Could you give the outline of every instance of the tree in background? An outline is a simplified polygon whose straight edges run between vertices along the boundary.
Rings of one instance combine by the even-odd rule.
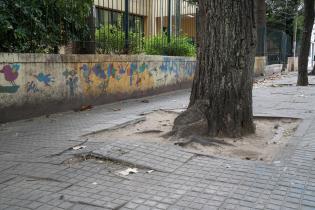
[[[304,0],[304,31],[303,29],[301,48],[299,57],[298,74],[298,78],[297,85],[300,86],[307,86],[308,84],[308,59],[309,55],[312,29],[313,29],[314,19],[315,15],[314,10],[314,0]]]
[[[302,23],[300,18],[304,16],[298,12],[301,10],[301,0],[266,0],[266,4],[267,8],[266,7],[267,23],[267,27],[276,29],[284,31],[291,36],[293,36],[294,30],[294,22],[295,18],[299,18],[298,25],[298,31],[302,31],[303,29],[303,20]]]
[[[235,137],[255,132],[255,127],[253,122],[252,99],[253,73],[256,44],[256,29],[254,0],[231,1],[223,0],[198,0],[199,11],[198,15],[199,21],[199,30],[197,40],[199,46],[197,58],[197,66],[193,83],[192,91],[188,110],[183,113],[175,120],[173,131],[180,136],[188,136],[194,134],[207,134],[211,136],[224,136]]]
[[[91,34],[86,20],[90,13],[92,2],[92,0],[50,0],[0,0],[0,52],[19,52],[23,53],[32,52],[53,52],[57,53],[60,45],[65,45],[72,40],[82,40],[86,38]]]
[[[296,40],[301,40],[301,33],[303,30],[303,15],[301,12],[303,7],[303,3],[299,0],[266,0],[267,10],[267,34],[268,40],[272,40],[270,47],[271,53],[275,52],[274,50],[278,49],[278,51],[281,55],[279,59],[281,59],[283,64],[282,71],[286,70],[287,64],[287,56],[295,56],[298,52],[300,42]],[[292,41],[289,40],[293,37]]]

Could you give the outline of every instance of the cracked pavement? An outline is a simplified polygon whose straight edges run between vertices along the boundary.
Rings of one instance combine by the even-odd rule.
[[[0,125],[0,209],[146,209],[306,209],[315,209],[315,122],[315,101],[314,86],[304,87],[296,87],[292,85],[296,79],[296,74],[291,74],[273,82],[268,85],[254,88],[254,115],[261,116],[293,117],[303,119],[298,129],[285,148],[271,164],[222,157],[218,156],[214,157],[194,154],[174,145],[125,141],[121,139],[105,139],[101,142],[95,140],[89,135],[100,131],[121,126],[143,119],[143,114],[162,109],[181,109],[187,106],[189,97],[189,90],[183,90],[146,98],[150,103],[142,103],[143,99],[130,100],[99,106],[88,112],[68,112]],[[116,173],[131,166],[138,168],[140,172],[123,177]],[[82,149],[73,150],[75,146]],[[311,82],[315,81],[312,77]]]

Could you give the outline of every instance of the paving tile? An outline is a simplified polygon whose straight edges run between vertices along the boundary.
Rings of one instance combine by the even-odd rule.
[[[281,88],[266,87],[254,89],[254,115],[266,115],[291,116],[305,119],[294,136],[289,142],[289,149],[285,149],[279,157],[280,164],[270,164],[232,159],[196,156],[177,147],[168,145],[108,139],[102,142],[95,141],[90,137],[82,137],[86,132],[100,130],[139,118],[140,113],[154,111],[157,107],[173,109],[188,103],[189,91],[180,91],[150,98],[150,104],[140,103],[134,100],[97,107],[88,113],[67,113],[39,118],[29,121],[12,122],[0,127],[0,209],[17,209],[25,207],[31,209],[112,209],[116,208],[127,209],[279,209],[315,209],[315,170],[314,166],[315,148],[315,110],[312,105],[315,98],[312,88],[285,87]],[[123,170],[132,165],[139,168],[139,173],[126,176],[117,175],[117,171]],[[103,156],[104,161],[76,159],[74,155],[91,154]],[[88,147],[78,151],[71,150],[72,146],[83,144]],[[121,107],[121,111],[113,112],[111,107]],[[288,102],[299,99],[300,104]],[[154,169],[154,173],[145,173],[150,169]],[[74,158],[74,163],[64,163]],[[282,82],[293,79],[289,77]],[[302,94],[308,97],[297,97]],[[233,166],[228,169],[226,165]]]

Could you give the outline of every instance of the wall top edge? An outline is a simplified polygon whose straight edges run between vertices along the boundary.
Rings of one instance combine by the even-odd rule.
[[[136,62],[147,61],[155,62],[171,60],[195,61],[197,59],[193,57],[175,56],[171,56],[149,55],[106,55],[90,54],[86,55],[80,54],[63,54],[65,55],[57,54],[51,54],[29,53],[0,53],[0,63],[59,63],[87,63],[110,62]]]

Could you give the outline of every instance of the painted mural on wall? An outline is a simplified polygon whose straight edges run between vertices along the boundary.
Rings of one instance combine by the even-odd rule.
[[[17,100],[32,100],[32,96],[37,99],[41,97],[51,100],[57,99],[61,100],[69,98],[72,99],[76,97],[95,97],[119,94],[122,96],[132,94],[136,92],[142,92],[170,85],[174,85],[184,81],[192,81],[194,72],[196,65],[194,61],[190,59],[165,57],[161,60],[155,60],[155,57],[150,57],[141,61],[131,62],[124,61],[93,63],[84,63],[54,64],[54,68],[48,67],[46,63],[23,63],[23,67],[19,64],[7,64],[0,67],[0,93],[3,101],[8,99],[11,103],[1,104],[0,105],[9,106],[17,101],[20,105],[22,102]],[[28,95],[27,97],[13,98],[7,93],[12,94],[18,93],[18,96]]]
[[[165,73],[173,73],[175,74],[175,78],[177,79],[179,78],[181,73],[182,73],[185,78],[190,77],[192,77],[196,66],[196,63],[191,61],[187,61],[184,59],[180,58],[172,59],[168,57],[165,57],[162,64],[160,67],[160,70]]]
[[[33,81],[29,82],[27,82],[25,86],[27,94],[28,93],[36,93],[40,91],[37,86],[37,84]]]
[[[16,93],[20,87],[20,86],[16,84],[16,81],[19,76],[20,64],[14,64],[10,65],[6,65],[0,70],[0,74],[2,74],[4,78],[4,80],[8,83],[6,84],[0,84],[0,93]]]
[[[25,89],[28,94],[32,94],[41,93],[48,91],[47,88],[47,87],[51,87],[55,81],[54,77],[50,74],[46,74],[42,72],[39,73],[31,76],[31,80],[26,83],[25,85]]]
[[[65,76],[66,82],[67,87],[68,85],[70,96],[73,97],[76,95],[78,89],[78,85],[79,79],[77,75],[77,72],[74,70],[72,70],[66,69],[63,73],[64,78]]]
[[[54,77],[51,76],[51,74],[47,74],[40,72],[42,73],[37,74],[39,75],[34,75],[34,76],[37,80],[38,82],[42,83],[46,86],[50,86],[55,82],[54,79],[55,81]]]
[[[126,92],[126,93],[134,91],[138,89],[144,89],[150,87],[154,84],[154,79],[149,69],[149,65],[143,62],[139,64],[136,62],[128,63],[130,62],[114,62],[112,63],[83,64],[79,69],[81,81],[85,81],[81,85],[84,93],[91,95],[111,94],[119,92]]]

